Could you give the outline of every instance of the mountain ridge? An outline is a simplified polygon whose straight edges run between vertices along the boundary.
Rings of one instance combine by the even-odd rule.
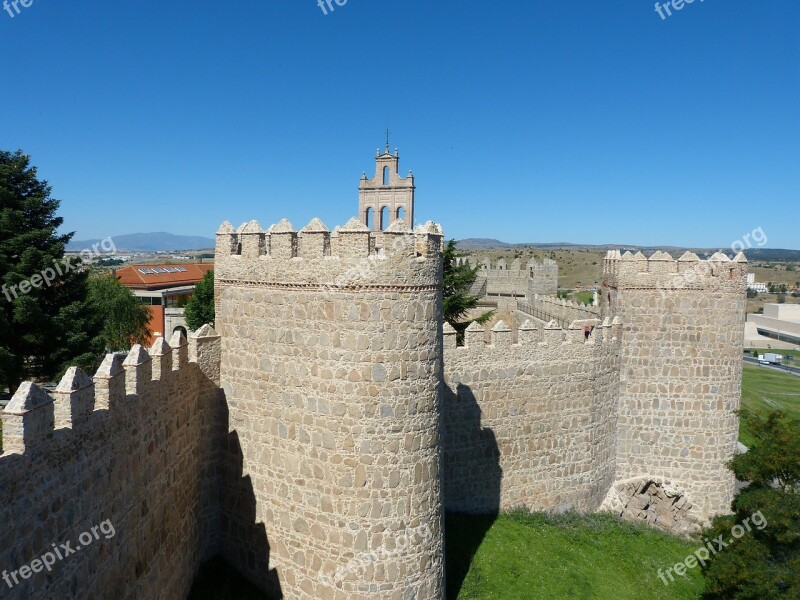
[[[127,251],[161,252],[166,251],[199,250],[215,248],[215,239],[199,236],[188,236],[178,235],[166,232],[153,232],[149,233],[138,233],[113,236],[111,238],[118,252]],[[108,241],[103,247],[101,239],[90,239],[88,240],[73,240],[67,244],[67,251],[78,252],[84,249],[91,249],[95,243],[104,249],[108,247]]]

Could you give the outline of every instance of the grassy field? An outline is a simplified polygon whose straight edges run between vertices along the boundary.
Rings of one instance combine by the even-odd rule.
[[[763,310],[764,305],[778,303],[778,295],[776,294],[760,293],[756,298],[747,298],[746,309],[746,313],[758,313],[760,308]],[[800,298],[797,298],[790,295],[785,295],[785,303],[790,304],[800,304]]]
[[[605,515],[578,516],[573,514],[557,516],[519,513],[499,516],[493,523],[491,518],[450,515],[446,518],[448,590],[448,600],[481,600],[485,599],[522,600],[578,599],[617,600],[651,599],[690,600],[700,598],[704,582],[698,569],[693,570],[667,587],[658,577],[657,572],[681,561],[698,547],[698,543],[659,532],[644,526],[617,522],[613,517]]]
[[[800,272],[797,263],[789,262],[783,263],[756,261],[749,264],[748,268],[749,272],[755,273],[756,281],[767,283],[771,282],[777,285],[786,284],[789,288],[800,287]]]
[[[763,417],[775,410],[781,410],[794,419],[800,420],[800,377],[779,372],[768,368],[745,363],[743,374],[741,407],[756,415]],[[748,447],[752,445],[753,439],[747,427],[746,420],[741,420],[739,440]]]

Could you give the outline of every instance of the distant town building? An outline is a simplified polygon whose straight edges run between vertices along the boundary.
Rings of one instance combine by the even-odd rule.
[[[214,264],[210,263],[192,263],[153,265],[151,264],[127,266],[116,271],[116,277],[148,306],[151,316],[148,328],[154,337],[161,336],[169,338],[176,330],[188,335],[189,329],[186,325],[183,306],[193,293],[195,284],[199,282],[208,271],[213,270]]]

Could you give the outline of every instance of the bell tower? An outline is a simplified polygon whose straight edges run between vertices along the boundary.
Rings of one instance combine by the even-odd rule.
[[[374,232],[384,231],[392,222],[401,218],[409,229],[414,229],[414,204],[415,188],[413,174],[409,171],[408,176],[404,178],[399,175],[399,154],[396,149],[393,155],[389,150],[388,137],[384,153],[376,152],[376,170],[373,179],[368,179],[365,172],[362,176],[359,187],[359,220]]]

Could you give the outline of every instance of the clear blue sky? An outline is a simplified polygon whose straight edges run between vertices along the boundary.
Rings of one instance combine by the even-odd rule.
[[[79,239],[151,231],[211,236],[223,219],[237,223],[255,218],[265,226],[286,216],[299,228],[318,215],[332,228],[357,212],[357,184],[362,171],[373,172],[375,148],[384,144],[385,119],[390,119],[392,149],[400,148],[402,173],[412,168],[417,179],[417,218],[442,222],[449,237],[492,237],[508,241],[655,244],[725,247],[761,226],[771,247],[800,248],[800,1],[697,0],[662,21],[650,0],[504,0],[350,0],[325,16],[315,0],[163,1],[36,0],[13,18],[0,11],[0,49],[3,55],[0,148],[26,150],[61,200],[65,225]]]

